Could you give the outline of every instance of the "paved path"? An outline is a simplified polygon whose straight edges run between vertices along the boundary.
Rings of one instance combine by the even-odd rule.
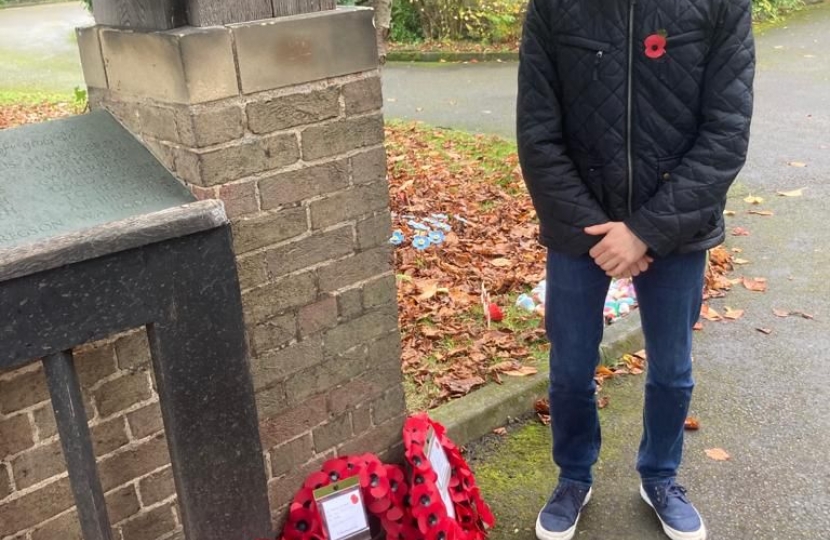
[[[76,86],[83,86],[83,77],[80,66],[80,61],[74,34],[74,28],[92,23],[92,18],[78,1],[73,3],[42,5],[29,7],[0,9],[0,96],[7,91],[30,93],[71,93]]]
[[[751,237],[729,239],[730,246],[743,248],[742,257],[753,261],[738,273],[769,278],[769,293],[759,294],[736,288],[726,300],[712,304],[720,310],[724,304],[747,311],[743,320],[708,324],[698,337],[696,349],[698,386],[693,408],[704,428],[688,437],[686,463],[682,475],[710,526],[712,540],[822,540],[830,537],[830,416],[827,412],[830,384],[830,235],[828,207],[830,191],[830,4],[793,17],[787,27],[770,30],[758,38],[759,70],[756,89],[757,101],[749,163],[728,205],[739,213],[728,225],[749,228]],[[513,136],[514,64],[427,67],[393,66],[385,73],[388,116],[420,119],[438,125]],[[603,416],[606,444],[597,473],[596,494],[579,528],[578,540],[657,540],[663,538],[652,515],[638,499],[634,458],[639,437],[642,378],[625,382],[610,390],[611,405]],[[547,429],[531,425],[496,443],[475,448],[483,486],[502,520],[495,539],[530,540],[536,512],[552,486],[553,469],[547,451]],[[776,212],[772,218],[746,215],[747,206],[742,199],[749,193],[766,199],[762,207]],[[772,308],[802,310],[815,315],[815,320],[775,318]],[[705,448],[725,448],[732,456],[732,461],[720,464],[705,457]],[[806,187],[802,198],[777,198],[776,191]],[[768,337],[754,330],[759,326],[774,330]],[[805,162],[805,169],[788,166],[790,161]]]

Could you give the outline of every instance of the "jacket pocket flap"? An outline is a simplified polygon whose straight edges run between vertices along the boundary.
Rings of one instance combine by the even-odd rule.
[[[558,43],[562,45],[567,45],[594,51],[601,51],[606,52],[611,50],[611,44],[609,43],[573,35],[560,35],[558,38]]]
[[[696,30],[687,32],[673,36],[669,36],[666,42],[670,45],[677,46],[698,41],[703,41],[706,37],[706,33],[701,30]]]

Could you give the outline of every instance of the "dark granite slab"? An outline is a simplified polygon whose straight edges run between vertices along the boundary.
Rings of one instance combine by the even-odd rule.
[[[194,202],[193,195],[157,161],[154,156],[107,112],[99,111],[86,115],[8,130],[0,131],[0,249],[21,246],[51,237],[58,236]]]

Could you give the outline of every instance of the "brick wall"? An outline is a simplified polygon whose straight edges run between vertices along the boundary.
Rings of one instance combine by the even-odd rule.
[[[76,361],[102,482],[115,538],[142,540],[180,537],[174,487],[153,378],[145,331],[136,331],[105,342],[83,346],[76,351]],[[80,530],[43,371],[39,363],[15,371],[0,373],[0,538],[43,540],[59,537],[67,540],[81,539]]]
[[[374,451],[391,460],[399,456],[404,409],[395,285],[388,242],[391,227],[384,151],[381,85],[375,62],[371,15],[354,9],[284,20],[270,29],[278,43],[270,49],[261,25],[210,29],[193,34],[164,33],[146,34],[94,28],[81,32],[79,39],[92,105],[108,109],[200,198],[222,198],[232,222],[274,524],[279,528],[287,503],[306,475],[331,456]],[[153,540],[181,536],[169,462],[144,332],[135,332],[80,349],[77,361],[116,540]],[[80,538],[78,525],[41,368],[32,366],[0,376],[0,539]],[[179,56],[163,79],[149,85],[163,59],[146,57],[160,49],[147,41],[174,41]],[[316,36],[300,67],[295,66],[297,44],[284,36],[301,39],[305,26]],[[325,40],[350,33],[359,33],[342,52]],[[247,30],[256,31],[258,48],[245,49]],[[280,66],[280,49],[294,55]],[[260,48],[270,50],[274,56],[259,58]],[[338,32],[320,32],[325,22]],[[187,42],[188,34],[198,40],[198,48]],[[261,62],[265,75],[250,68]],[[185,87],[176,87],[177,69]]]

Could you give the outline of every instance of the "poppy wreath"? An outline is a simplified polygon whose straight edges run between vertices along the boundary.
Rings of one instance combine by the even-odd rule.
[[[360,489],[369,514],[378,518],[388,535],[390,530],[397,531],[397,522],[403,518],[404,499],[408,491],[404,470],[399,466],[383,464],[375,454],[335,458],[324,463],[321,470],[308,476],[299,492],[295,496],[289,508],[288,517],[281,536],[281,540],[326,540],[321,517],[313,494],[316,490],[355,476],[359,477]]]
[[[445,427],[429,418],[425,413],[409,417],[405,423],[403,435],[406,459],[411,469],[409,493],[403,520],[394,525],[400,528],[396,540],[412,540],[417,537],[429,540],[484,540],[487,536],[487,530],[495,525],[495,519],[488,505],[484,502],[472,471],[458,448],[447,436]],[[441,497],[437,482],[437,476],[428,459],[427,438],[431,428],[446,454],[451,467],[449,491],[456,518],[450,517]]]

